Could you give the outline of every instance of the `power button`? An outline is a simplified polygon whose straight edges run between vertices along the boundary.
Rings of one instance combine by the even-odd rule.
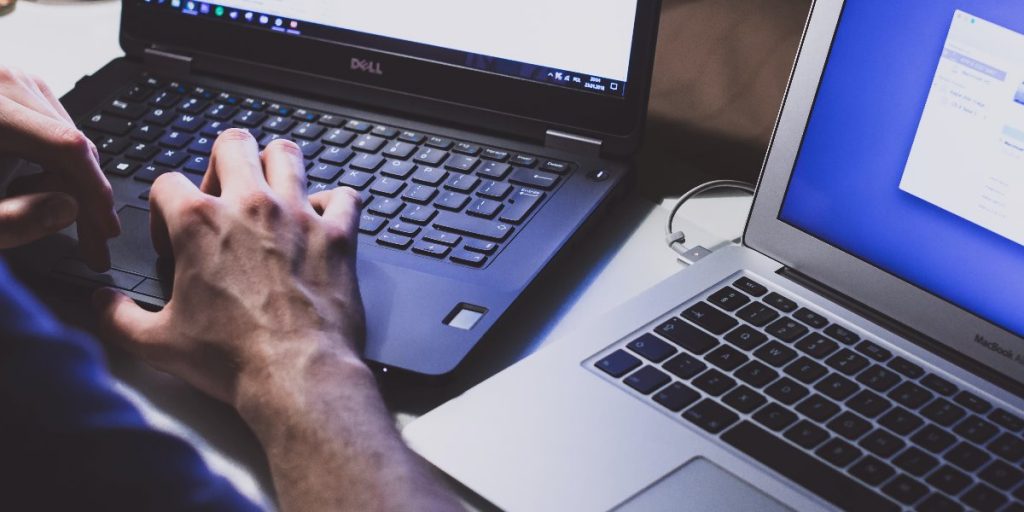
[[[589,173],[587,178],[594,182],[601,182],[605,181],[610,178],[610,172],[603,170],[594,170]]]

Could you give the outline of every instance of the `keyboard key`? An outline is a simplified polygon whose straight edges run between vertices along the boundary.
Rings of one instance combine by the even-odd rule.
[[[820,447],[815,453],[820,457],[838,467],[843,468],[860,458],[863,452],[840,438],[833,438]]]
[[[749,351],[754,349],[764,343],[768,340],[767,336],[745,325],[741,325],[726,335],[725,340],[743,350]]]
[[[785,368],[784,372],[797,380],[805,384],[811,384],[821,378],[827,373],[827,369],[823,366],[806,357],[802,357]]]
[[[697,355],[701,355],[718,346],[719,342],[713,337],[690,324],[677,318],[671,318],[656,329],[656,333],[666,338],[681,347]]]
[[[156,109],[149,112],[144,119],[144,122],[161,126],[167,126],[174,118],[176,113],[172,110]]]
[[[891,358],[892,356],[891,352],[869,341],[864,341],[856,346],[856,350],[861,353],[876,361],[883,362]]]
[[[831,374],[816,385],[815,389],[827,396],[838,401],[844,401],[859,389],[857,385],[848,379],[838,374]]]
[[[749,360],[747,356],[728,345],[721,345],[716,349],[705,357],[708,362],[727,372],[731,372]]]
[[[903,382],[889,393],[889,397],[910,409],[915,409],[919,408],[933,399],[934,395],[922,387],[912,382]]]
[[[871,428],[871,424],[862,418],[850,412],[843,412],[827,424],[828,428],[834,432],[852,441],[856,440],[868,432]]]
[[[879,419],[879,424],[899,435],[904,436],[908,435],[915,430],[919,428],[924,424],[924,420],[907,410],[901,407],[896,407],[888,412]]]
[[[809,394],[807,388],[790,379],[783,377],[764,390],[767,394],[785,405],[791,405],[801,400]]]
[[[868,390],[861,390],[845,403],[851,409],[869,418],[874,418],[891,407],[891,402],[877,394]]]
[[[617,351],[598,361],[595,366],[611,376],[617,378],[619,378],[639,367],[642,363],[639,359],[622,350]]]
[[[477,195],[487,198],[498,200],[502,200],[508,195],[512,188],[510,184],[497,182],[489,180],[484,180],[477,191]],[[525,213],[515,212],[520,214],[520,218],[515,218],[506,213],[506,217],[510,220],[504,220],[507,222],[520,222],[529,212]],[[537,202],[543,196],[539,194],[534,194]]]
[[[705,399],[696,405],[687,410],[683,415],[684,418],[712,434],[717,434],[740,419],[736,414],[715,402],[709,399]]]
[[[142,142],[151,143],[159,139],[163,134],[163,130],[153,125],[147,124],[139,126],[132,130],[130,137],[135,140],[142,141]]]
[[[380,125],[374,127],[371,133],[379,137],[387,139],[392,139],[398,136],[399,130],[394,128]]]
[[[682,353],[671,359],[663,365],[664,369],[684,380],[688,380],[701,373],[707,369],[707,365],[686,353]]]
[[[961,497],[962,501],[972,508],[982,512],[993,512],[1006,503],[1007,499],[1002,493],[984,484],[977,484],[969,490]]]
[[[541,171],[522,168],[516,168],[509,177],[510,182],[528,187],[537,188],[544,190],[551,190],[557,185],[559,178],[557,175]]]
[[[737,321],[718,310],[713,308],[705,302],[700,302],[683,312],[682,316],[709,331],[720,336],[738,325]]]
[[[929,374],[922,379],[921,382],[924,386],[942,395],[951,396],[957,392],[958,390],[957,386],[944,379],[933,374]]]
[[[459,211],[466,206],[470,199],[468,195],[462,193],[450,191],[447,191],[440,194],[434,205],[439,208],[454,211]]]
[[[479,159],[469,156],[456,154],[450,157],[444,165],[447,169],[462,173],[467,173],[472,172],[479,162]]]
[[[742,277],[735,282],[733,286],[746,293],[755,297],[760,297],[768,293],[768,289],[762,285],[746,277]]]
[[[882,489],[883,493],[903,504],[910,505],[916,502],[925,496],[928,492],[928,488],[922,484],[904,475],[899,475],[885,485]]]
[[[935,493],[926,498],[918,505],[917,510],[931,512],[963,512],[963,507],[943,495]]]
[[[448,172],[434,167],[421,167],[412,175],[412,180],[419,183],[435,187],[439,186],[444,180],[448,176]]]
[[[888,362],[888,367],[909,378],[914,379],[920,378],[924,374],[924,370],[919,366],[901,357],[896,357]]]
[[[359,153],[351,161],[349,165],[352,169],[360,170],[370,172],[374,172],[382,166],[384,162],[384,158],[378,155]]]
[[[147,106],[142,104],[120,100],[115,100],[104,106],[104,112],[130,120],[135,120],[143,116],[148,110]]]
[[[381,177],[375,181],[370,189],[374,194],[392,197],[397,196],[406,186],[403,181],[387,177]]]
[[[95,143],[99,151],[106,154],[117,155],[125,151],[128,147],[130,143],[129,139],[116,137],[104,137]]]
[[[929,424],[913,435],[911,439],[914,443],[928,451],[934,453],[940,453],[948,448],[955,441],[955,437],[947,432],[933,425]]]
[[[447,189],[458,192],[467,193],[471,192],[479,184],[480,179],[474,176],[458,174],[456,175],[452,175],[447,181],[444,186]]]
[[[205,175],[209,167],[209,158],[202,156],[194,156],[189,158],[184,167],[185,172],[201,175]]]
[[[346,186],[359,190],[366,188],[374,179],[373,174],[356,170],[346,171],[340,180],[340,184]]]
[[[744,294],[730,287],[726,287],[710,296],[707,300],[712,304],[726,311],[733,312],[750,302],[750,298]]]
[[[805,416],[819,423],[823,423],[840,412],[839,406],[822,396],[815,394],[803,401],[797,406],[796,410]]]
[[[838,508],[851,510],[890,511],[898,510],[897,506],[873,491],[852,480],[842,473],[828,466],[816,458],[785,442],[750,422],[745,421],[728,431],[722,437],[723,441],[833,504]]]
[[[988,418],[995,423],[1012,432],[1018,432],[1024,429],[1024,420],[1002,409],[997,409],[991,413]]]
[[[786,318],[782,318],[773,323],[765,329],[768,334],[788,343],[792,343],[809,332],[807,327],[793,320]]]
[[[872,456],[866,456],[850,468],[850,474],[870,485],[874,486],[878,485],[892,477],[896,472],[891,466]]]
[[[512,158],[511,162],[518,166],[527,167],[531,168],[537,166],[537,159],[534,157],[526,155],[516,155]],[[559,172],[549,169],[544,169],[553,172]]]
[[[426,140],[426,145],[435,148],[445,150],[451,149],[454,144],[452,140],[445,138],[434,136],[429,136]]]
[[[481,253],[462,249],[458,249],[453,252],[451,259],[452,261],[460,264],[475,267],[481,267],[487,262],[487,256]]]
[[[564,174],[568,172],[569,168],[569,165],[563,162],[551,161],[545,161],[541,168],[544,170],[560,174]],[[531,167],[533,165],[527,165]]]
[[[984,420],[977,416],[972,415],[962,421],[954,428],[954,432],[968,440],[978,444],[983,444],[996,435],[999,431],[995,425]]]
[[[508,160],[510,156],[508,152],[491,148],[488,148],[483,151],[482,157],[487,159],[496,161],[503,162]]]
[[[780,375],[774,370],[758,361],[752,361],[747,364],[735,372],[735,376],[744,382],[756,388],[761,388],[773,381]]]
[[[421,227],[417,225],[400,221],[396,221],[389,226],[388,230],[394,233],[412,237],[416,235],[421,231]]]
[[[184,151],[178,151],[171,149],[161,151],[161,152],[156,158],[154,162],[155,164],[172,169],[176,169],[182,166],[189,155]]]
[[[404,142],[398,141],[390,144],[388,146],[384,151],[385,155],[401,160],[407,160],[417,149],[418,146]]]
[[[372,129],[372,125],[368,123],[362,121],[354,120],[349,120],[345,125],[345,129],[358,133],[368,133]]]
[[[519,188],[512,196],[509,200],[508,205],[502,213],[500,218],[503,222],[518,223],[522,222],[534,209],[543,199],[545,195],[538,191],[531,189]],[[493,195],[500,192],[500,187],[490,189]],[[484,195],[483,190],[481,190],[480,195]]]
[[[130,176],[136,172],[139,168],[139,164],[126,159],[117,158],[110,161],[104,168],[104,172],[109,175],[125,177]]]
[[[763,327],[774,320],[779,317],[779,313],[775,310],[767,306],[760,302],[755,301],[741,309],[737,314],[739,318],[757,327]]]
[[[405,142],[413,144],[422,144],[426,140],[426,136],[423,135],[417,132],[409,131],[403,131],[398,135],[398,140]]]
[[[907,448],[898,456],[892,461],[896,466],[912,475],[920,477],[933,470],[938,463],[937,459],[925,452],[912,446]]]
[[[343,171],[341,167],[324,163],[319,164],[315,164],[307,174],[310,179],[323,182],[333,182],[337,180]]]
[[[967,391],[962,391],[953,399],[956,403],[978,414],[983,414],[989,411],[993,406],[987,401]]]
[[[661,363],[677,352],[672,346],[651,334],[646,334],[630,343],[627,347],[634,352],[655,363]]]
[[[781,367],[796,358],[796,352],[776,341],[772,341],[762,346],[754,352],[754,355],[763,361],[774,367]]]
[[[132,122],[116,116],[108,114],[96,114],[87,120],[83,125],[87,128],[109,134],[119,136],[127,135],[133,127]]]
[[[654,395],[654,401],[673,412],[679,412],[694,403],[700,398],[700,394],[692,389],[681,383],[675,382],[660,391]]]
[[[791,313],[797,309],[797,304],[791,300],[777,293],[773,292],[763,299],[765,303],[773,307],[786,313]]]
[[[816,333],[811,333],[806,336],[796,343],[795,347],[802,352],[816,359],[823,359],[838,350],[838,344],[835,342]]]
[[[284,134],[289,132],[296,126],[297,122],[287,117],[275,116],[270,118],[265,122],[263,124],[263,129],[269,133]]]
[[[394,198],[380,198],[372,203],[369,208],[369,212],[386,217],[393,217],[399,213],[404,206],[404,204],[401,200]]]
[[[942,426],[949,427],[966,415],[964,409],[942,398],[938,398],[921,410],[922,415]]]
[[[856,378],[857,381],[878,392],[885,392],[901,381],[900,377],[895,373],[879,365],[875,365],[860,373]]]
[[[1001,460],[995,460],[979,473],[980,478],[989,484],[1000,489],[1008,491],[1017,486],[1024,478],[1024,472],[1007,464]]]
[[[671,380],[669,376],[655,368],[651,366],[645,366],[625,379],[625,383],[639,393],[647,395],[662,387]]]
[[[317,122],[321,115],[311,112],[305,109],[297,109],[291,116],[297,119],[309,123],[313,123]]]
[[[334,129],[329,132],[327,136],[322,139],[322,142],[333,146],[342,147],[346,146],[357,137],[355,134],[349,131],[340,129]]]
[[[476,145],[464,142],[459,142],[455,144],[453,150],[454,152],[472,156],[476,156],[482,151],[481,147]]]
[[[736,386],[736,381],[722,373],[714,369],[709,369],[692,381],[694,386],[712,396],[720,396],[732,388]]]
[[[134,179],[141,182],[152,183],[161,175],[171,171],[167,169],[159,167],[155,165],[147,165],[140,168],[135,175]]]
[[[806,308],[802,308],[794,313],[793,317],[801,322],[814,328],[819,329],[826,327],[830,323],[824,317]]]
[[[905,442],[884,430],[876,429],[860,440],[859,445],[874,454],[884,459],[888,458],[895,454],[906,446]]]
[[[422,148],[414,157],[415,162],[429,166],[438,166],[448,158],[448,153],[439,149],[429,148]]]
[[[386,232],[379,236],[377,240],[379,244],[398,249],[407,249],[412,243],[412,239],[405,236]]]
[[[927,482],[940,490],[954,496],[957,495],[971,483],[972,479],[960,471],[950,466],[944,466],[937,470],[927,478]]]
[[[755,421],[774,431],[780,431],[797,420],[797,415],[790,411],[775,403],[771,403],[756,412],[753,417]]]
[[[437,189],[423,185],[415,184],[406,189],[402,196],[402,197],[408,201],[421,204],[427,204],[431,202],[438,193]]]
[[[746,386],[740,386],[727,394],[723,399],[723,403],[742,413],[750,413],[764,405],[767,401],[763,396]]]
[[[485,161],[477,171],[478,175],[494,180],[499,181],[504,180],[509,173],[511,172],[512,168],[510,165],[498,162],[490,161]]]
[[[1024,456],[1024,443],[1021,439],[1009,434],[1003,434],[997,438],[988,445],[988,450],[992,453],[1012,463],[1018,463]]]
[[[360,218],[359,231],[365,234],[376,235],[388,221],[384,218],[366,213],[363,213]]]
[[[129,159],[144,161],[151,159],[159,152],[159,148],[151,144],[139,143],[131,146],[125,154]]]
[[[405,221],[420,224],[426,224],[432,220],[437,214],[437,210],[432,207],[424,205],[411,205],[403,211],[400,218]]]
[[[179,130],[190,133],[196,132],[205,125],[206,121],[204,118],[194,115],[183,114],[176,119],[173,124],[172,127]]]
[[[295,141],[298,146],[307,160],[315,158],[324,148],[323,144],[316,141],[304,140],[300,139],[300,140]]]
[[[417,168],[413,163],[397,160],[387,160],[381,170],[381,173],[386,176],[404,180],[408,178]]]
[[[183,132],[177,131],[173,131],[168,133],[163,137],[160,140],[159,144],[167,148],[176,149],[182,149],[189,145],[192,141],[193,137]]]
[[[465,243],[465,247],[467,250],[483,254],[493,254],[498,247],[498,244],[492,242],[468,239]]]
[[[826,360],[827,365],[849,376],[855,375],[868,366],[869,363],[867,359],[847,349],[843,349]]]
[[[806,449],[812,449],[822,443],[830,437],[826,431],[810,422],[805,420],[802,420],[787,431],[784,436],[791,441]]]
[[[487,220],[461,216],[448,215],[439,217],[435,222],[435,226],[440,229],[471,237],[500,242],[505,241],[511,234],[515,230],[512,226]]]

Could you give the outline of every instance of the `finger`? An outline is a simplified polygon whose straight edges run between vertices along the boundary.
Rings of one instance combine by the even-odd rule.
[[[50,103],[45,94],[40,88],[36,78],[23,72],[5,69],[0,71],[0,95],[16,102],[29,109],[49,117],[57,119],[62,119],[73,125],[70,118],[64,118],[56,108]]]
[[[7,190],[7,196],[14,196],[47,192],[68,192],[67,188],[61,180],[53,174],[49,173],[39,173],[17,178],[10,183]]]
[[[253,136],[247,131],[233,128],[226,131],[220,135],[214,144],[209,167],[200,190],[212,195],[231,196],[236,197],[259,190],[268,190],[259,155],[258,145]]]
[[[7,136],[0,140],[0,150],[43,165],[49,171],[62,177],[70,189],[74,190],[83,212],[83,221],[94,224],[93,231],[102,237],[109,238],[120,235],[120,224],[114,209],[113,193],[110,186],[99,167],[92,143],[71,124],[47,117],[0,97],[0,128]]]
[[[174,250],[171,234],[177,229],[177,223],[179,216],[174,214],[183,210],[188,201],[202,194],[192,182],[179,173],[168,173],[160,176],[152,186],[150,194],[150,222],[151,238],[155,249],[160,257],[173,258]]]
[[[336,189],[315,194],[310,198],[311,203],[316,211],[321,214],[324,220],[341,230],[344,235],[354,236],[358,229],[361,206],[361,200],[358,192],[348,187],[342,187]]]
[[[30,243],[55,233],[73,223],[78,213],[78,205],[72,197],[66,194],[55,192],[24,195],[0,200],[0,249],[9,249]]]
[[[261,156],[265,176],[271,189],[287,203],[305,208],[310,208],[308,199],[303,155],[301,149],[293,142],[287,140],[279,139],[270,143]]]
[[[46,100],[53,108],[55,112],[68,122],[74,124],[70,115],[45,81],[38,77],[30,76],[37,88]]]
[[[163,334],[161,313],[154,313],[145,310],[124,294],[108,288],[100,288],[93,295],[93,304],[98,314],[100,331],[103,339],[116,343],[132,353],[144,357],[149,353],[151,348],[158,344]]]

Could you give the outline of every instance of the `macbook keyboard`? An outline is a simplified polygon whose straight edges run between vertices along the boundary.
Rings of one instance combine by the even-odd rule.
[[[248,129],[264,148],[278,137],[295,141],[305,153],[310,194],[346,185],[361,192],[364,206],[360,221],[361,238],[381,246],[470,267],[482,268],[507,244],[575,168],[570,163],[405,129],[198,86],[146,77],[124,90],[83,122],[83,129],[100,150],[102,167],[108,175],[127,177],[150,185],[162,174],[178,170],[198,185],[206,172],[215,138],[230,127]],[[148,190],[139,197],[148,201]]]
[[[841,323],[747,277],[708,291],[702,299],[651,331],[605,350],[587,364],[654,406],[694,425],[838,506],[866,510],[914,509],[923,511],[998,510],[1024,510],[1024,437],[1024,421],[1018,415],[992,405],[988,400],[904,357],[854,333]]]

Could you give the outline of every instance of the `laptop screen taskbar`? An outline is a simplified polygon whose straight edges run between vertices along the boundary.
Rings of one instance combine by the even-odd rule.
[[[182,15],[212,18],[224,22],[250,26],[255,29],[271,31],[288,36],[305,37],[353,45],[435,61],[577,90],[582,92],[621,98],[626,96],[626,82],[564,70],[513,61],[490,56],[422,44],[293,19],[209,3],[184,0],[142,0],[154,8],[160,8],[178,11]],[[350,64],[370,73],[383,73],[379,63],[361,61]]]

